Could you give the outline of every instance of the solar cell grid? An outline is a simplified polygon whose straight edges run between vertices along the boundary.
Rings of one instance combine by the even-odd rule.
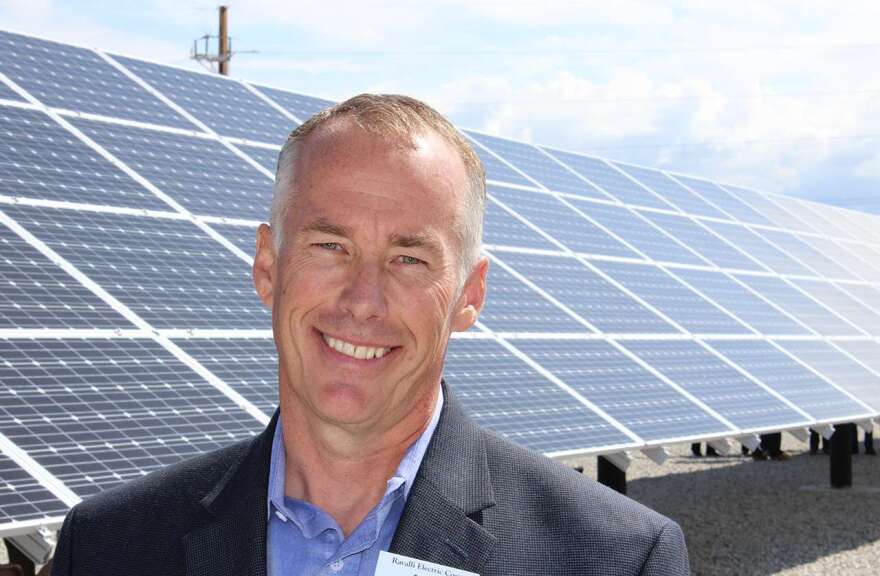
[[[742,368],[817,420],[836,420],[841,421],[864,413],[865,409],[846,395],[796,361],[774,347],[769,342],[752,340],[728,341],[714,340],[707,343]]]
[[[679,332],[674,327],[586,266],[575,258],[513,253],[496,254],[505,262],[601,331],[607,333],[662,333]]]
[[[854,357],[860,362],[877,373],[880,373],[880,343],[872,341],[842,341],[835,342],[835,346],[841,348],[847,353]],[[876,408],[880,411],[880,407]]]
[[[850,249],[848,245],[843,245],[829,239],[820,237],[810,237],[804,236],[800,239],[809,245],[815,250],[841,267],[853,277],[869,281],[876,279],[880,282],[880,269],[873,267],[871,263],[865,261]]]
[[[237,147],[260,165],[274,174],[276,173],[278,158],[280,153],[280,149],[271,149],[255,146],[237,145]]]
[[[828,342],[814,341],[787,341],[778,343],[783,347],[826,378],[868,405],[875,414],[880,412],[880,377],[833,347]]]
[[[774,272],[781,274],[806,275],[815,275],[815,273],[747,228],[741,225],[706,221],[705,225],[729,242]]]
[[[85,497],[179,460],[248,436],[260,428],[259,423],[154,342],[149,340],[33,340],[11,339],[0,341],[4,361],[0,368],[0,431],[81,497]]]
[[[245,226],[229,224],[220,224],[212,223],[208,226],[216,231],[243,251],[247,255],[251,257],[255,256],[257,228],[252,226]]]
[[[67,513],[68,507],[44,487],[33,477],[4,454],[0,452],[0,526],[6,523],[16,521],[23,521],[62,516]]]
[[[784,203],[785,207],[799,218],[810,225],[815,230],[832,237],[856,240],[859,236],[852,234],[847,226],[840,226],[840,219],[835,217],[835,213],[830,206],[825,206],[798,198],[784,197],[786,198],[777,198],[777,202]]]
[[[483,241],[486,244],[558,251],[559,247],[499,206],[490,199],[486,204],[484,218]],[[488,191],[491,198],[499,188],[490,185]]]
[[[217,141],[201,138],[83,120],[73,120],[74,124],[91,138],[190,211],[196,214],[242,218],[264,218],[272,196],[272,180],[258,171]]]
[[[273,338],[252,339],[220,338],[215,339],[187,338],[173,341],[201,364],[266,414],[273,413],[278,403],[278,366],[277,353]]]
[[[0,224],[0,328],[134,328],[127,320],[7,227]]]
[[[675,174],[674,178],[702,197],[721,209],[734,218],[746,223],[772,226],[773,224],[767,217],[759,213],[715,183],[700,179]]]
[[[317,98],[283,90],[257,85],[256,89],[287,110],[302,122],[304,122],[318,112],[335,104],[336,103],[329,100]]]
[[[24,102],[25,100],[14,91],[1,82],[0,83],[0,99],[9,100],[19,102]]]
[[[286,138],[294,123],[239,83],[219,76],[185,70],[115,55],[111,56],[193,116],[221,135],[280,145]]]
[[[772,225],[794,231],[815,232],[813,228],[808,225],[775,202],[766,194],[737,186],[727,185],[723,187],[732,194],[765,216],[771,221]]]
[[[168,209],[167,204],[128,176],[42,112],[30,110],[0,106],[0,194],[17,197],[161,210]]]
[[[799,237],[784,231],[768,230],[761,230],[760,234],[796,259],[825,276],[836,279],[856,279],[853,274],[830,259],[815,250]]]
[[[828,282],[819,280],[792,280],[792,282],[820,303],[860,328],[869,334],[880,334],[880,314],[868,308]]]
[[[58,108],[168,126],[192,129],[191,123],[90,50],[2,31],[0,31],[0,67],[7,76],[42,103],[50,107]]]
[[[690,218],[668,214],[646,211],[640,213],[656,225],[680,241],[699,253],[709,261],[722,268],[763,271],[762,267],[743,253],[708,231]]]
[[[489,340],[453,340],[450,343],[444,368],[444,378],[467,411],[481,424],[500,433],[519,444],[541,452],[555,452],[581,450],[597,447],[633,443],[631,439],[496,342]]]
[[[602,204],[574,199],[566,199],[574,206],[613,232],[650,258],[660,262],[666,262],[699,265],[706,266],[708,262],[690,250],[686,248],[638,216],[636,212],[625,207]]]
[[[537,186],[535,183],[525,178],[489,152],[476,144],[472,147],[480,159],[486,173],[486,180],[526,186],[533,188]]]
[[[590,330],[543,296],[507,271],[500,265],[493,263],[490,267],[486,302],[478,319],[490,329],[497,332],[589,332]]]
[[[491,194],[496,198],[538,227],[546,231],[572,251],[586,254],[638,258],[639,256],[594,224],[564,204],[554,196],[548,193],[492,187]]]
[[[847,243],[845,246],[846,250],[853,254],[866,264],[857,270],[858,274],[876,285],[880,285],[880,253],[873,250],[868,246],[863,244]]]
[[[880,312],[880,289],[868,285],[846,284],[841,284],[837,287],[856,299],[869,308],[874,312]],[[870,332],[876,334],[880,331],[880,327],[875,326]]]
[[[737,283],[728,276],[720,272],[685,269],[674,269],[673,274],[728,310],[732,311],[740,319],[763,334],[774,335],[809,334],[808,330],[741,285]]]
[[[596,340],[517,340],[513,344],[612,417],[646,441],[724,433],[728,428],[686,397],[607,342]]]
[[[250,268],[247,264],[188,221],[99,213],[61,209],[9,206],[8,213],[33,234],[156,328],[269,328],[271,315],[262,305],[254,292]]]
[[[661,196],[668,202],[672,203],[682,211],[686,213],[725,219],[728,217],[698,196],[660,171],[624,164],[617,162],[612,162],[616,167],[624,171]]]
[[[596,266],[615,280],[649,303],[672,320],[692,333],[709,334],[740,334],[749,332],[748,328],[718,308],[662,270],[652,265],[641,265],[624,263],[597,261]]]
[[[805,417],[694,341],[625,341],[623,345],[737,427],[744,430],[790,425],[805,422]]]
[[[594,184],[613,198],[627,204],[665,209],[674,209],[671,205],[634,182],[603,160],[547,148],[548,152]]]
[[[779,278],[737,275],[738,279],[768,300],[820,334],[833,335],[859,335],[859,330],[833,314],[827,309]]]
[[[568,193],[589,197],[607,199],[607,197],[594,187],[543,153],[540,149],[528,144],[467,131],[470,136],[515,166],[520,170],[552,191]]]

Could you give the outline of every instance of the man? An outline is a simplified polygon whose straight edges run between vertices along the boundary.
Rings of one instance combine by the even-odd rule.
[[[177,465],[78,505],[67,517],[56,554],[55,574],[259,574],[280,575],[418,573],[389,571],[416,559],[444,566],[439,573],[492,575],[687,574],[688,564],[682,533],[675,523],[555,463],[482,430],[461,411],[452,390],[440,382],[449,334],[472,327],[484,301],[488,263],[479,253],[485,195],[484,170],[469,144],[442,116],[420,102],[406,97],[361,95],[319,114],[294,131],[280,155],[270,225],[259,227],[253,273],[257,294],[271,310],[279,363],[279,410],[265,431],[253,440]],[[382,549],[397,554],[390,565],[379,559]]]

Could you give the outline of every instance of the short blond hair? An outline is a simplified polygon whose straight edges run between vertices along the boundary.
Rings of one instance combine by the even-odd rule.
[[[481,162],[468,140],[441,114],[423,102],[407,96],[393,95],[360,94],[314,115],[290,134],[280,153],[277,166],[270,217],[275,245],[279,250],[283,242],[283,227],[292,199],[295,161],[300,148],[308,136],[335,119],[351,119],[364,130],[382,137],[411,143],[415,137],[430,132],[437,134],[457,152],[464,165],[468,178],[468,189],[455,226],[461,249],[460,265],[464,278],[479,256],[486,199],[485,171]]]

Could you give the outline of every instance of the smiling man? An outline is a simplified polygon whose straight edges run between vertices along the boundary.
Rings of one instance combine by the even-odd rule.
[[[257,294],[272,311],[274,336],[279,358],[279,409],[265,431],[254,439],[172,467],[78,505],[69,514],[60,537],[53,574],[355,575],[480,574],[484,576],[613,574],[676,575],[689,572],[682,531],[673,522],[549,460],[518,447],[478,427],[462,411],[441,375],[450,333],[472,327],[485,299],[488,262],[479,254],[486,185],[482,167],[470,144],[443,117],[420,101],[400,96],[361,95],[316,115],[293,132],[280,154],[270,225],[259,227],[253,273]]]

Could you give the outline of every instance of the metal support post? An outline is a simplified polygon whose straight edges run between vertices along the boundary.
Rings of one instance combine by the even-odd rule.
[[[598,456],[598,482],[611,488],[623,494],[627,493],[626,480],[626,472],[617,467],[613,462],[604,456]]]
[[[853,424],[841,424],[835,426],[835,430],[831,440],[830,468],[832,488],[847,488],[852,486],[852,450],[851,441]]]

